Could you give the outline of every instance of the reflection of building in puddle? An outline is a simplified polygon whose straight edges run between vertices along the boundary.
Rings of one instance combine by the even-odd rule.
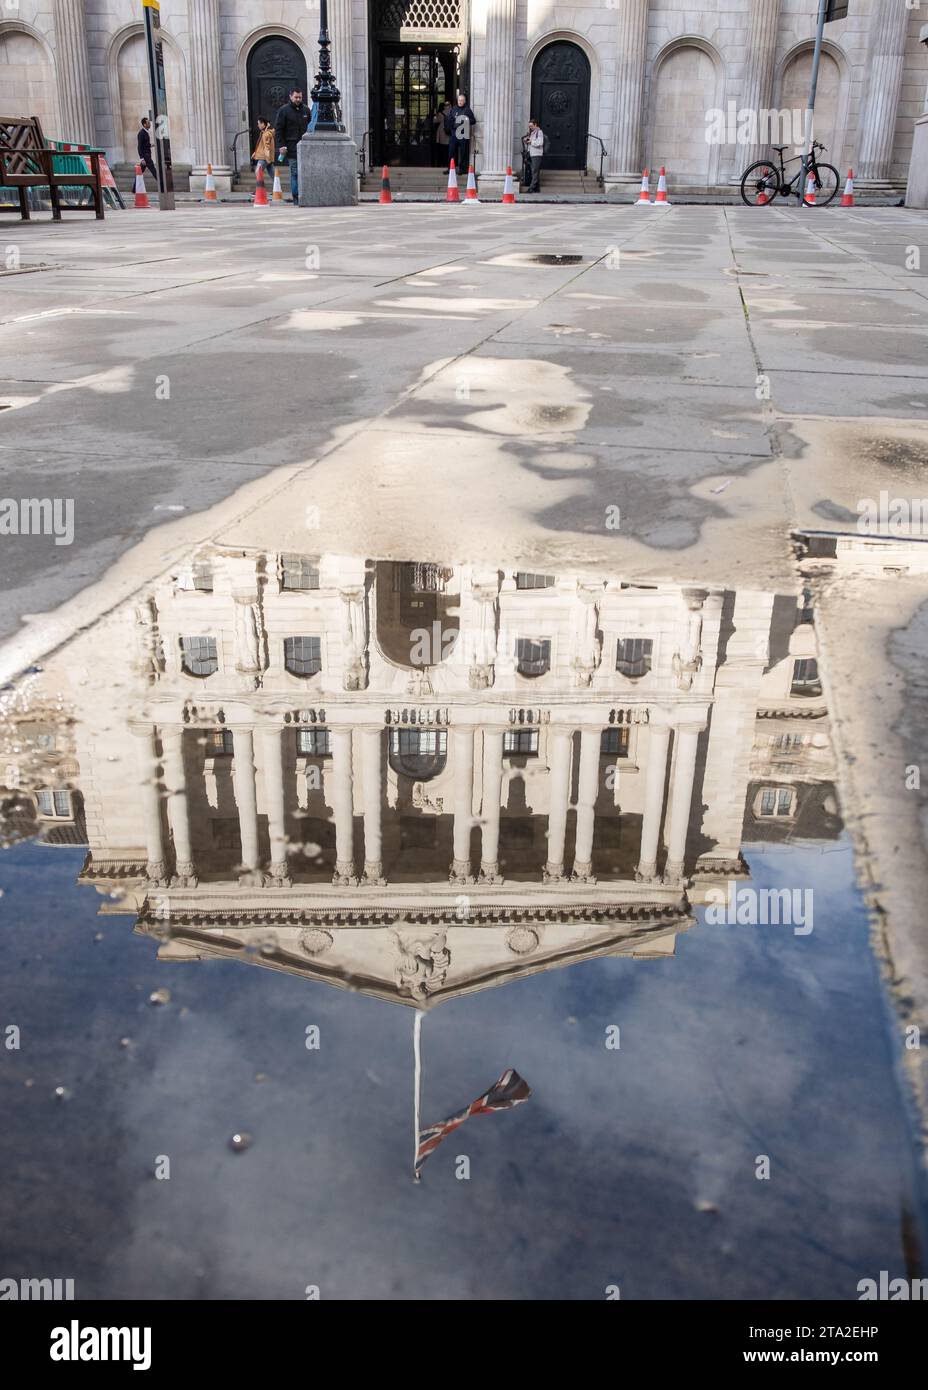
[[[7,810],[24,822],[86,834],[89,851],[80,879],[107,896],[104,912],[132,912],[169,961],[228,955],[418,1005],[598,955],[672,955],[676,933],[692,925],[691,908],[719,878],[746,877],[741,839],[833,837],[837,832],[832,751],[806,599],[463,566],[224,551],[203,552],[134,608],[125,606],[53,658],[6,724]]]

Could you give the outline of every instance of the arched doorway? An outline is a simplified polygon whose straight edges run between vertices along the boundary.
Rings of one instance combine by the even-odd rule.
[[[298,45],[285,36],[272,35],[259,40],[248,55],[247,72],[249,123],[251,134],[250,154],[257,140],[258,118],[263,116],[273,124],[277,111],[287,101],[290,91],[295,87],[300,87],[308,101],[307,74],[306,59]]]
[[[116,56],[116,75],[119,105],[115,118],[116,135],[121,145],[123,160],[134,165],[137,157],[137,135],[141,118],[150,110],[151,98],[144,35],[139,33],[130,35],[120,47]],[[178,164],[192,162],[193,154],[189,139],[186,115],[186,93],[180,61],[172,46],[164,42],[164,57],[172,157],[176,176]]]
[[[550,169],[571,170],[585,167],[587,138],[589,128],[590,64],[584,52],[577,44],[567,41],[555,41],[545,47],[535,59],[532,70],[531,115],[538,119],[549,143],[544,167]]]
[[[0,31],[0,109],[20,114],[39,117],[44,135],[50,139],[66,138],[69,132],[60,132],[59,127],[55,72],[50,54],[39,40],[23,30],[3,27]]]

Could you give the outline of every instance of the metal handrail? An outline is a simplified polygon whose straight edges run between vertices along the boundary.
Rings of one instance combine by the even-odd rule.
[[[368,137],[372,137],[374,131],[368,130],[363,133],[359,148],[359,176],[363,179],[367,168],[373,168],[372,148],[368,154],[367,147]],[[370,164],[366,163],[369,156]]]
[[[246,128],[237,132],[230,148],[232,153],[233,171],[233,182],[238,179],[239,170],[237,144],[238,140],[244,135],[250,135],[250,129]]]
[[[600,167],[597,182],[600,188],[604,188],[604,163],[608,155],[606,148],[602,139],[598,135],[591,133],[587,133],[587,142],[592,139],[597,141],[600,147]],[[586,168],[584,172],[588,171]]]

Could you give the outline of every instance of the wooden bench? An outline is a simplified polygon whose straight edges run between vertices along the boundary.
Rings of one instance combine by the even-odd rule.
[[[96,219],[104,219],[104,203],[100,161],[103,150],[81,150],[81,155],[90,161],[90,173],[58,173],[55,161],[61,159],[61,154],[47,148],[39,119],[35,117],[0,117],[0,186],[18,189],[22,220],[29,220],[31,215],[27,193],[28,188],[49,188],[53,220],[61,221],[61,188],[88,187],[93,191],[93,202],[88,208],[75,208],[76,212],[94,209]]]

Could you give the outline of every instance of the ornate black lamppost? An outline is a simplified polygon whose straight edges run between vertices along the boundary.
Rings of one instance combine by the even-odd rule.
[[[339,118],[340,93],[331,68],[330,41],[328,29],[327,0],[320,0],[319,67],[310,95],[313,102],[318,103],[317,131],[343,131],[344,127]]]

